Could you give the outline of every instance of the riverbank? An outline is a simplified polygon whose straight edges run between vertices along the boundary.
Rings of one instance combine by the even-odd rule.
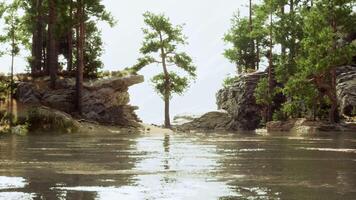
[[[172,130],[163,128],[159,126],[147,124],[138,121],[134,126],[121,126],[117,125],[101,124],[97,122],[74,117],[64,112],[47,107],[42,106],[40,107],[33,107],[22,105],[20,112],[17,112],[13,127],[10,129],[9,125],[0,125],[0,135],[14,134],[16,135],[49,134],[73,134],[77,133],[81,134],[114,133],[130,133],[134,134],[138,133],[158,135],[167,134],[173,134]]]
[[[309,120],[305,118],[291,119],[283,121],[272,121],[263,126],[259,126],[254,129],[250,130],[246,130],[242,129],[238,130],[231,129],[231,123],[234,123],[232,118],[230,114],[226,111],[222,110],[208,112],[202,115],[179,115],[174,118],[173,124],[175,124],[174,129],[179,132],[223,132],[230,133],[253,132],[257,132],[264,129],[268,132],[292,132],[298,134],[311,134],[321,132],[356,132],[356,122],[352,120],[346,121],[342,121],[338,123],[330,123],[326,121],[316,120]]]
[[[356,133],[356,123],[354,122],[347,122],[331,123],[324,121],[317,121],[309,120],[304,118],[301,118],[297,119],[292,119],[285,121],[275,121],[269,122],[266,124],[266,128],[268,132],[294,132],[298,134],[311,134],[321,132],[347,132]]]

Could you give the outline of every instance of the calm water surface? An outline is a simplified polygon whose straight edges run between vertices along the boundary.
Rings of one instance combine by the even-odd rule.
[[[94,135],[22,136],[0,137],[0,199],[20,200],[43,199],[75,200],[160,199],[196,199],[200,200],[262,199],[356,199],[356,134],[334,134],[330,136],[299,137],[291,135],[215,134],[189,134],[158,135],[99,133]]]

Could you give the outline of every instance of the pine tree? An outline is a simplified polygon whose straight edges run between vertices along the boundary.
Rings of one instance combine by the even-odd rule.
[[[192,63],[192,58],[185,53],[177,51],[177,46],[186,44],[186,38],[182,33],[182,26],[176,26],[172,25],[168,18],[163,15],[158,15],[148,12],[144,13],[144,20],[147,26],[143,31],[145,35],[143,45],[139,51],[145,56],[139,59],[137,64],[131,70],[137,71],[151,64],[156,63],[160,64],[162,66],[163,72],[153,77],[152,81],[157,91],[163,98],[165,106],[165,113],[164,111],[165,120],[164,124],[166,128],[171,128],[170,117],[170,100],[175,92],[177,94],[182,94],[189,85],[190,79],[194,79],[196,76],[196,68]],[[175,66],[182,71],[186,72],[189,78],[180,75],[170,70],[171,66]]]
[[[10,101],[9,99],[10,104],[9,108],[10,112],[10,125],[12,125],[13,115],[13,105],[14,83],[14,67],[15,57],[19,55],[20,51],[20,46],[28,44],[28,39],[29,35],[25,34],[28,33],[25,31],[22,16],[19,15],[19,11],[21,7],[20,0],[16,0],[9,4],[2,4],[1,6],[0,13],[4,20],[5,24],[3,31],[4,35],[0,35],[0,42],[5,44],[8,48],[0,54],[6,54],[11,56],[10,77],[10,81],[9,85],[10,89],[10,95],[9,93]]]
[[[355,15],[352,11],[352,7],[349,1],[325,0],[313,1],[314,7],[303,10],[303,27],[304,37],[301,43],[301,54],[297,60],[297,72],[287,83],[285,89],[292,98],[291,104],[295,103],[299,99],[297,94],[304,94],[303,99],[315,100],[316,98],[320,101],[326,97],[330,106],[328,118],[330,122],[334,122],[338,121],[338,103],[336,91],[336,69],[340,66],[351,62],[352,58],[356,53],[356,47],[351,43],[347,43],[344,36],[355,31]],[[298,85],[304,85],[304,89],[298,90]],[[316,89],[320,94],[316,97],[314,92]],[[312,88],[306,93],[307,88]],[[309,103],[309,108],[312,106]]]

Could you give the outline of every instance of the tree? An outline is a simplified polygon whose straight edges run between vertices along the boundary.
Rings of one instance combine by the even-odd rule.
[[[19,0],[15,0],[10,4],[2,4],[1,7],[0,13],[4,20],[5,24],[3,30],[4,34],[0,36],[0,42],[7,45],[7,49],[1,54],[6,54],[11,56],[10,77],[10,95],[9,93],[10,99],[10,125],[12,125],[13,107],[14,80],[14,64],[15,58],[20,52],[20,48],[21,44],[25,45],[28,43],[26,31],[24,29],[24,25],[22,22],[22,16],[19,15],[20,5],[21,5]]]
[[[243,72],[254,71],[258,70],[260,64],[261,54],[262,49],[265,48],[267,42],[266,38],[267,34],[267,31],[264,25],[268,14],[264,11],[264,7],[256,5],[252,7],[252,3],[250,2],[251,11],[249,17],[241,17],[239,13],[234,15],[231,21],[232,23],[231,27],[227,34],[225,34],[224,39],[225,43],[231,44],[232,47],[224,51],[224,56],[236,65],[238,74],[240,74]]]
[[[57,20],[57,9],[56,4],[57,4],[56,0],[49,0],[49,4],[48,35],[48,60],[47,62],[49,71],[50,79],[50,87],[55,90],[56,81],[58,70],[58,51],[57,44],[58,46],[56,34]]]
[[[43,0],[35,0],[32,5],[31,8],[31,13],[33,13],[33,16],[31,16],[32,26],[31,25],[32,39],[32,56],[30,64],[31,66],[31,71],[32,75],[35,75],[41,72],[41,70],[43,67],[43,58],[42,54],[43,52],[44,26],[43,5]]]
[[[255,90],[254,94],[256,101],[257,105],[261,106],[263,110],[262,112],[262,116],[263,116],[265,122],[267,122],[270,120],[269,117],[270,106],[273,102],[273,98],[270,90],[269,89],[269,79],[267,78],[262,78],[258,83]]]
[[[76,81],[76,105],[77,111],[78,111],[80,115],[82,111],[82,99],[83,81],[84,61],[84,56],[85,26],[85,5],[83,0],[78,0],[77,5],[77,19],[79,19],[79,27],[77,30],[78,51],[78,63]]]
[[[280,44],[281,48],[281,54],[276,56],[277,61],[275,67],[276,75],[276,79],[279,83],[284,84],[287,82],[289,77],[293,75],[296,71],[296,60],[300,53],[300,42],[303,37],[303,29],[302,31],[303,19],[300,10],[303,6],[302,1],[288,0],[273,0],[275,5],[274,18],[274,36],[276,44]],[[289,7],[289,12],[286,11],[285,7]]]
[[[272,5],[270,5],[270,12],[269,37],[269,45],[268,58],[269,62],[268,69],[268,96],[272,96],[272,95],[274,92],[275,83],[274,72],[273,53],[273,16]],[[268,104],[267,119],[266,117],[267,121],[268,121],[272,120],[272,116],[273,112],[272,107],[273,102],[272,101]]]
[[[82,111],[82,95],[83,87],[84,71],[89,76],[93,73],[97,74],[97,69],[102,66],[101,62],[98,59],[102,52],[102,47],[101,49],[102,42],[100,36],[100,32],[92,21],[87,21],[92,17],[108,22],[112,26],[114,26],[115,22],[110,13],[106,12],[104,6],[100,2],[102,1],[98,0],[87,1],[81,0],[77,0],[77,8],[76,12],[77,24],[76,28],[77,56],[77,62],[76,85],[76,109],[80,115]],[[90,31],[90,35],[87,35],[87,26]],[[93,64],[95,65],[93,68]]]
[[[165,107],[165,120],[164,125],[167,129],[171,127],[170,120],[170,100],[174,94],[182,94],[188,88],[190,81],[196,77],[196,68],[192,63],[192,58],[183,52],[178,52],[177,46],[186,44],[186,37],[182,34],[182,25],[174,26],[165,15],[161,14],[158,15],[148,12],[143,15],[147,28],[143,28],[144,37],[144,41],[140,51],[143,55],[143,57],[138,59],[138,63],[132,67],[132,70],[137,71],[151,64],[156,63],[161,64],[163,72],[153,77],[152,80],[156,90],[163,98]],[[182,73],[177,73],[169,70],[174,66]],[[180,75],[184,72],[186,73],[187,77]]]
[[[0,74],[0,107],[2,107],[3,103],[5,103],[7,99],[8,95],[8,90],[9,86],[7,78],[4,74]],[[0,121],[1,123],[1,118]]]
[[[79,40],[75,36],[77,27],[79,29],[80,20],[76,17],[76,11],[79,0],[48,0],[20,0],[25,11],[24,23],[26,23],[27,31],[32,34],[32,44],[29,48],[33,55],[29,58],[30,68],[33,76],[44,75],[50,75],[49,67],[56,66],[57,69],[52,70],[52,78],[55,75],[76,76],[76,70],[79,62],[78,55],[78,44]],[[102,0],[85,0],[83,4],[85,8],[84,24],[86,31],[84,50],[84,78],[97,78],[103,65],[100,59],[103,51],[103,44],[101,40],[101,33],[98,27],[98,21],[102,21],[107,22],[110,26],[114,26],[116,22],[111,15],[102,4]],[[64,66],[65,62],[59,63],[57,58],[61,55],[66,59],[68,65]],[[53,55],[50,50],[50,46],[55,49],[54,54],[55,61],[53,61]],[[52,57],[52,62],[57,64],[49,65],[50,57]],[[50,33],[54,30],[54,34]]]
[[[353,57],[356,53],[356,48],[354,44],[346,42],[345,34],[355,32],[356,22],[355,23],[356,16],[352,11],[351,0],[346,1],[328,0],[313,1],[314,7],[304,12],[304,24],[303,28],[304,34],[304,39],[301,41],[303,54],[298,58],[297,63],[298,70],[297,75],[301,80],[307,80],[312,83],[319,92],[321,97],[326,96],[330,102],[329,119],[330,122],[334,122],[338,121],[338,103],[336,91],[336,71],[337,67],[351,62]]]

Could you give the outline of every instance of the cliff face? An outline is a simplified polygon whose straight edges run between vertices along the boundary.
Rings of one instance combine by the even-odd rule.
[[[133,85],[143,82],[144,80],[143,76],[134,75],[125,77],[117,78],[116,77],[107,79],[99,80],[92,82],[88,82],[84,83],[82,117],[87,120],[109,125],[130,126],[137,126],[139,121],[140,121],[134,111],[139,108],[134,106],[129,105],[129,97],[128,88]],[[21,103],[35,105],[42,105],[71,114],[75,112],[75,106],[74,102],[75,94],[75,83],[74,79],[59,79],[56,85],[56,89],[52,90],[48,88],[48,80],[44,79],[42,80],[36,80],[29,82],[22,82],[18,84],[16,95],[16,99]]]
[[[354,117],[356,113],[356,66],[342,66],[344,67],[339,67],[337,70],[337,94],[339,103],[340,113],[349,117]]]
[[[232,117],[232,121],[228,125],[227,129],[232,130],[255,130],[259,126],[261,119],[261,107],[256,104],[256,101],[254,96],[254,92],[260,79],[266,76],[266,72],[257,72],[251,74],[240,76],[236,82],[230,87],[219,90],[216,96],[217,101],[218,109],[222,109],[227,111]]]

